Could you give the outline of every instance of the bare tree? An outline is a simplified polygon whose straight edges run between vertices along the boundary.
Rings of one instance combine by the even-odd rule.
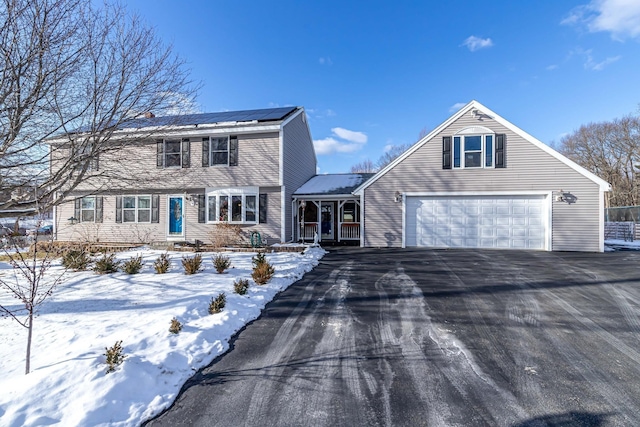
[[[176,113],[176,98],[192,102],[196,90],[183,61],[174,54],[171,47],[163,44],[152,30],[118,4],[97,5],[83,0],[0,0],[0,217],[32,212],[38,201],[42,208],[58,203],[81,182],[96,178],[106,178],[95,171],[100,154],[151,136],[138,133],[132,138],[113,136],[116,130],[122,130],[144,113],[152,111],[157,114]],[[51,159],[55,162],[55,168],[48,167]],[[117,174],[109,179],[123,178]]]
[[[398,157],[406,151],[412,144],[402,144],[400,145],[394,145],[390,147],[384,152],[378,160],[376,164],[378,170],[382,169],[392,162]]]
[[[634,206],[640,204],[640,117],[627,116],[620,119],[616,119],[610,122],[592,123],[582,126],[575,132],[562,138],[560,142],[560,151],[565,155],[583,167],[607,181],[612,185],[612,190],[609,200],[611,206]]]
[[[37,242],[37,233],[31,252],[22,252],[18,239],[14,237],[8,237],[9,248],[5,248],[5,254],[8,258],[10,264],[13,268],[14,275],[13,279],[0,278],[0,293],[15,298],[17,305],[11,305],[0,303],[0,313],[13,319],[27,330],[27,342],[25,358],[25,374],[30,373],[31,346],[32,340],[34,319],[41,305],[52,293],[54,289],[60,282],[62,278],[62,273],[54,277],[46,274],[51,265],[52,255],[49,251],[40,251]]]
[[[373,173],[377,171],[377,169],[375,165],[370,159],[366,159],[366,160],[351,166],[350,171],[352,173]]]

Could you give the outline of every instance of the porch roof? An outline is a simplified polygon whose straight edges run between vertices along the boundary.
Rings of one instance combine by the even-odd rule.
[[[332,174],[316,175],[310,179],[293,193],[294,196],[305,196],[340,195],[350,195],[358,187],[374,176],[374,173],[350,173],[346,174]]]

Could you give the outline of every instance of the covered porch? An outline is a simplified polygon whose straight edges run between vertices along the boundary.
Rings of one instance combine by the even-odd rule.
[[[294,192],[292,205],[294,226],[297,241],[306,242],[360,244],[361,228],[361,208],[359,196],[350,193],[374,174],[356,174],[317,175]]]

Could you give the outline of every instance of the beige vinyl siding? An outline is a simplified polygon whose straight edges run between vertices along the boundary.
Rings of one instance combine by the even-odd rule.
[[[85,191],[126,189],[131,190],[153,188],[197,188],[227,186],[272,186],[279,185],[279,134],[274,132],[266,134],[238,134],[238,166],[202,166],[202,138],[208,135],[190,136],[190,168],[157,168],[156,163],[156,144],[155,140],[137,144],[114,151],[104,153],[100,158],[99,170],[97,174],[104,178],[92,179],[78,186],[76,190]]]
[[[467,113],[406,158],[371,185],[364,191],[365,215],[365,246],[388,246],[399,247],[402,243],[402,203],[394,203],[394,192],[495,192],[560,191],[570,192],[576,199],[574,204],[552,201],[552,250],[565,250],[598,251],[600,238],[599,215],[599,185],[536,146],[486,116],[481,122]],[[442,169],[442,136],[451,136],[458,131],[469,126],[484,126],[498,133],[506,133],[506,169]]]
[[[284,126],[283,133],[283,184],[285,188],[284,200],[285,218],[285,231],[284,240],[290,240],[293,238],[292,233],[292,211],[291,206],[292,194],[309,179],[316,174],[316,158],[312,140],[307,124],[303,119],[304,112],[294,118]]]
[[[177,191],[159,195],[159,223],[115,223],[116,201],[116,194],[103,195],[103,221],[99,223],[79,223],[71,226],[67,220],[74,215],[74,204],[73,200],[64,203],[57,207],[56,224],[56,238],[61,241],[110,242],[133,243],[158,243],[167,241],[167,201],[169,196],[187,195]],[[248,237],[251,231],[257,231],[271,243],[280,242],[280,220],[281,212],[279,187],[260,188],[260,194],[268,194],[267,224],[244,224],[239,226]],[[192,242],[200,240],[206,243],[211,243],[211,232],[216,228],[215,224],[198,223],[198,205],[192,205],[185,197],[184,210],[184,240]],[[147,195],[152,193],[141,193],[138,195]]]

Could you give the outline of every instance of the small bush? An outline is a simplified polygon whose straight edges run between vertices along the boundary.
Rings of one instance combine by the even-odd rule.
[[[120,266],[120,261],[115,260],[115,254],[106,255],[106,254],[96,261],[93,270],[98,274],[108,274],[117,272]]]
[[[115,343],[111,348],[105,348],[106,352],[103,356],[106,356],[106,360],[107,368],[106,373],[114,372],[117,366],[121,365],[126,357],[123,353],[122,342],[121,340]]]
[[[252,258],[252,263],[254,268],[261,264],[263,264],[267,262],[265,254],[263,252],[259,252],[253,257]]]
[[[226,302],[226,297],[224,293],[221,293],[215,298],[212,297],[209,306],[208,310],[209,314],[211,314],[220,313],[225,306]]]
[[[275,272],[275,268],[265,261],[264,263],[260,263],[256,265],[253,269],[252,276],[253,280],[259,285],[265,284],[271,279]]]
[[[162,274],[167,273],[170,267],[170,261],[167,253],[163,253],[156,259],[153,265],[154,269],[157,274]]]
[[[229,267],[230,269],[231,263],[229,257],[225,256],[221,254],[216,254],[212,259],[214,266],[216,270],[219,274],[224,273]]]
[[[68,269],[71,269],[77,271],[83,271],[87,269],[91,261],[89,254],[83,250],[69,250],[65,251],[62,257],[62,266]]]
[[[127,273],[128,274],[135,274],[139,273],[143,265],[142,258],[142,256],[136,256],[138,257],[133,257],[123,263],[123,268],[122,266],[123,271]]]
[[[180,321],[175,317],[173,317],[171,321],[169,331],[174,334],[178,334],[182,329],[182,325]]]
[[[249,286],[249,281],[246,279],[240,279],[235,282],[234,283],[234,292],[240,295],[244,295],[247,293]]]
[[[199,272],[202,264],[202,257],[199,253],[190,258],[182,257],[182,266],[183,264],[185,274],[188,275],[195,274]]]
[[[209,236],[213,246],[217,248],[224,247],[241,246],[243,243],[242,229],[239,225],[223,222],[216,225],[209,234]],[[224,216],[219,220],[224,221],[228,220]]]

